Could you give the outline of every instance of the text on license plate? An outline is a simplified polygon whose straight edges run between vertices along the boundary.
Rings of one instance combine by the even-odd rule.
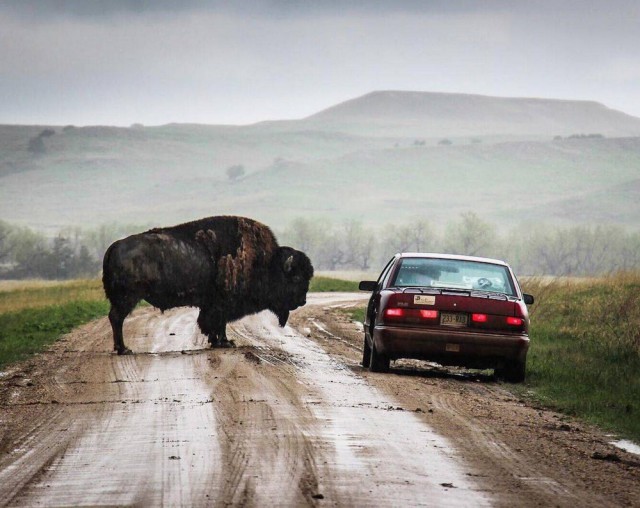
[[[452,326],[466,326],[468,318],[467,314],[461,313],[448,313],[442,312],[440,321],[441,325]]]

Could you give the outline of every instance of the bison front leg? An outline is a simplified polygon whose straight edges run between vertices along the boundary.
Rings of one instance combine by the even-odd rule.
[[[201,330],[208,338],[208,340],[212,347],[233,347],[236,345],[233,342],[228,340],[226,336],[226,324],[227,322],[223,312],[215,309],[201,309],[198,318],[197,322]]]
[[[224,324],[221,328],[218,334],[218,338],[217,347],[227,348],[236,347],[235,342],[228,340],[227,336],[226,335],[226,323],[224,323]]]

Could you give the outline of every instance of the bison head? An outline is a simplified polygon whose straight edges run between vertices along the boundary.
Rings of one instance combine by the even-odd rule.
[[[273,257],[270,269],[271,288],[269,288],[271,296],[270,310],[274,312],[278,318],[280,326],[284,327],[288,319],[290,311],[295,309],[305,304],[310,281],[313,275],[313,267],[308,257],[302,252],[289,247],[279,247]]]

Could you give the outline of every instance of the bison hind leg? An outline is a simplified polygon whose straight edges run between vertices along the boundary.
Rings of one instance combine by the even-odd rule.
[[[123,331],[123,327],[124,321],[127,316],[133,309],[136,306],[137,302],[130,299],[111,301],[111,308],[109,314],[109,320],[113,331],[114,349],[118,355],[132,354],[131,350],[127,348],[124,342]]]

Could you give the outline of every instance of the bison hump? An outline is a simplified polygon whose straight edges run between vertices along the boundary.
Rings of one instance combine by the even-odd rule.
[[[269,228],[257,222],[242,218],[238,218],[238,228],[237,232],[239,244],[235,252],[222,256],[218,262],[218,281],[226,290],[231,292],[247,288],[258,278],[265,276],[273,256],[278,247],[277,241]]]
[[[219,243],[217,242],[217,238],[216,234],[213,230],[209,229],[205,230],[201,229],[196,232],[195,237],[196,242],[204,247],[207,252],[208,252],[212,259],[216,259],[219,255],[220,247]]]

